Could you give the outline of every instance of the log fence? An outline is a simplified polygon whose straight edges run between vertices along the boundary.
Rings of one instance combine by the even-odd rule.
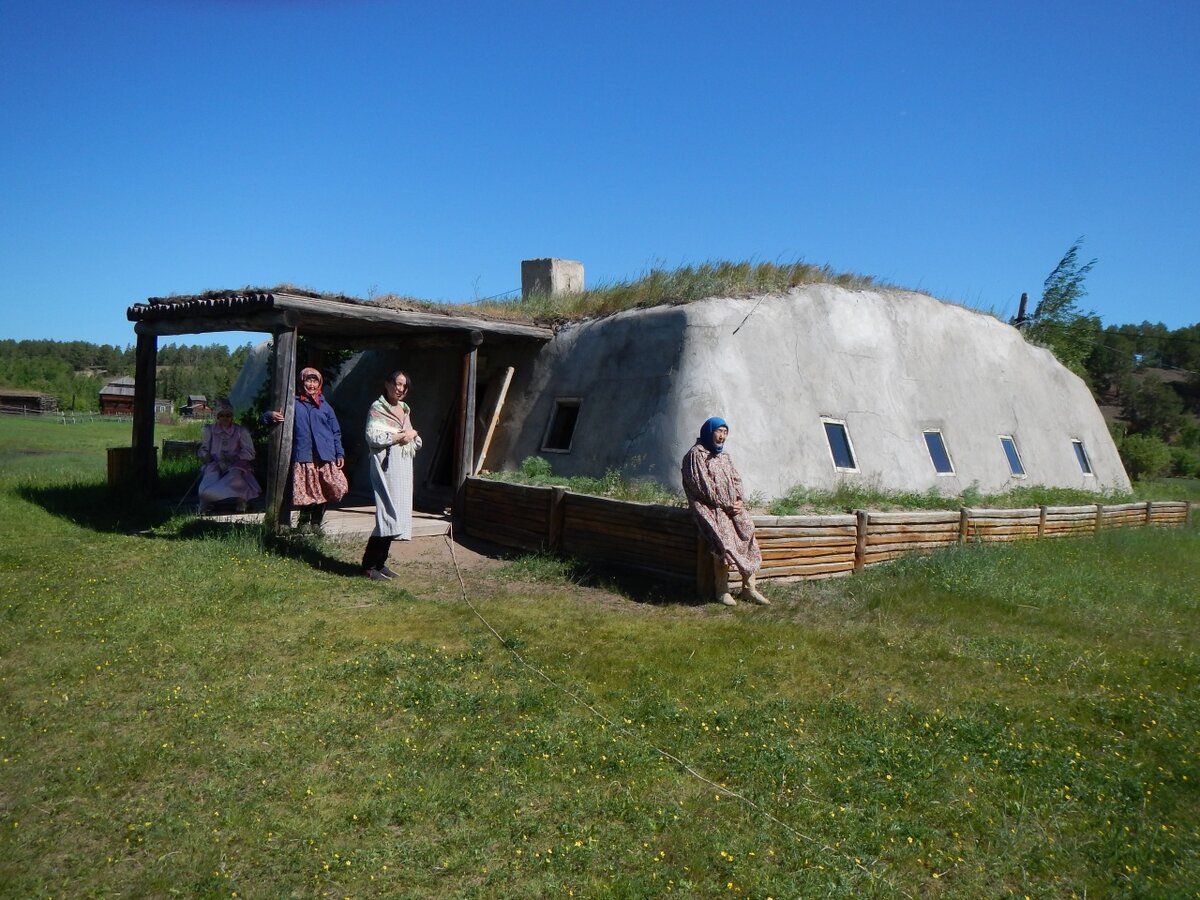
[[[943,511],[859,511],[843,515],[755,516],[756,536],[764,557],[758,579],[798,580],[841,576],[912,553],[928,552],[957,544],[1005,542],[1086,534],[1122,527],[1178,527],[1190,522],[1191,506],[1185,501],[1147,501],[1113,505],[1045,506],[1016,509],[963,508]],[[577,494],[558,487],[532,487],[472,477],[465,484],[464,530],[470,535],[515,549],[559,553],[653,576],[705,590],[711,582],[711,556],[687,509]],[[735,569],[729,573],[731,588],[740,582]]]

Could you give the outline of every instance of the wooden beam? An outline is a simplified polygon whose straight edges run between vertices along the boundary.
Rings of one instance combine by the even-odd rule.
[[[274,337],[275,353],[274,384],[270,409],[283,412],[285,421],[272,427],[269,445],[267,494],[264,515],[264,527],[270,533],[279,534],[288,523],[289,515],[285,512],[291,469],[295,406],[296,358],[297,331],[293,329],[278,332]]]
[[[262,332],[269,335],[288,326],[286,313],[265,311],[258,313],[214,315],[210,317],[195,315],[160,320],[138,321],[133,328],[138,335],[172,336],[197,333],[215,333],[233,331]]]
[[[470,335],[474,333],[529,338],[546,341],[553,337],[553,331],[546,327],[526,324],[439,313],[389,309],[383,306],[309,298],[275,292],[273,305],[276,309],[291,310],[299,313],[307,331],[315,324],[325,327],[339,327],[350,333],[370,334],[381,328],[399,331],[451,331]]]
[[[154,437],[154,403],[156,387],[156,371],[157,339],[152,335],[138,334],[135,355],[135,379],[132,436],[133,473],[135,490],[147,495],[152,494],[156,483],[157,471]]]
[[[474,425],[476,402],[478,348],[483,343],[483,333],[473,330],[469,336],[468,347],[463,357],[462,389],[460,398],[459,441],[457,448],[457,459],[455,483],[455,509],[461,511],[463,507],[465,480],[473,473],[474,459]]]
[[[482,470],[506,397],[514,372],[514,368],[510,366],[505,368],[498,380],[493,379],[484,397],[482,410],[486,418],[486,424],[480,448],[476,456],[471,474],[477,474]]]

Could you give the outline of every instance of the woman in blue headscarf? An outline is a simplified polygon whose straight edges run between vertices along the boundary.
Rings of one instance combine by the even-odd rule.
[[[724,445],[730,429],[721,417],[711,417],[702,426],[698,440],[683,458],[681,469],[682,482],[690,509],[717,560],[717,591],[721,603],[731,606],[737,604],[728,588],[728,568],[736,567],[742,576],[741,598],[760,604],[770,603],[756,588],[756,573],[762,562],[762,555],[755,538],[753,519],[745,508],[742,481]]]

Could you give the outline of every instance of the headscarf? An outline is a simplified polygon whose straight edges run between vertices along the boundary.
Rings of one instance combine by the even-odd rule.
[[[702,425],[698,441],[710,452],[716,454],[723,452],[723,445],[717,445],[712,438],[716,430],[721,427],[728,427],[724,419],[715,416],[710,418]]]
[[[318,369],[310,367],[305,367],[300,372],[298,376],[299,382],[299,390],[296,396],[303,402],[308,402],[318,407],[320,406],[323,398],[322,390],[323,384],[323,377]],[[304,380],[308,374],[316,375],[318,382],[318,389],[315,395],[311,395],[304,389]]]
[[[235,427],[233,419],[234,411],[232,406],[227,399],[220,399],[215,403],[214,410],[214,423],[219,428],[223,427],[227,429]],[[230,415],[230,421],[228,425],[222,426],[219,420],[224,413]]]

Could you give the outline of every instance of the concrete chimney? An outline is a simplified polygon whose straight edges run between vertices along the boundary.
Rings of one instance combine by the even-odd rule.
[[[522,298],[526,299],[535,294],[556,295],[566,293],[578,293],[584,291],[584,266],[580,261],[552,258],[523,260],[521,264],[521,276]]]

